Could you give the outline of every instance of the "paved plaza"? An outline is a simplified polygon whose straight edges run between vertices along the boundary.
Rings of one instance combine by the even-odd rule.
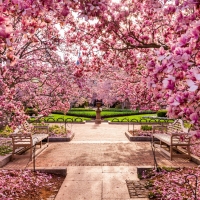
[[[151,150],[151,142],[130,142],[125,135],[125,133],[128,129],[128,125],[113,125],[106,123],[104,123],[97,125],[93,123],[87,123],[85,124],[76,124],[68,125],[68,129],[71,129],[75,134],[75,136],[71,142],[66,142],[52,143],[41,153],[36,157],[36,168],[67,168],[67,176],[56,198],[56,200],[120,200],[134,199],[135,198],[130,198],[126,183],[129,180],[138,180],[137,175],[137,166],[154,166],[152,150]],[[178,158],[172,161],[168,157],[164,156],[156,149],[156,157],[159,166],[190,167],[197,166],[195,163],[191,162],[186,159]],[[3,168],[8,169],[13,169],[32,168],[33,163],[28,161],[26,158],[17,158],[12,162],[10,162]],[[136,199],[146,199],[139,195]]]

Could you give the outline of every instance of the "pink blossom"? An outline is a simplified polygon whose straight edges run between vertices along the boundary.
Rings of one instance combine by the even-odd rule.
[[[179,6],[179,0],[175,0],[175,5],[178,6]]]
[[[69,13],[69,9],[67,5],[65,5],[62,10],[61,13],[65,18]]]
[[[163,87],[167,89],[173,90],[175,86],[175,77],[171,76],[169,76],[169,77],[164,79],[163,82]]]
[[[195,112],[193,113],[189,116],[191,120],[191,124],[192,122],[193,124],[197,122],[199,118],[198,114]]]
[[[195,28],[191,31],[194,38],[197,39],[199,38],[200,30],[197,28]]]
[[[6,31],[5,29],[0,29],[0,37],[5,38],[9,38],[10,36],[11,35],[7,32]]]

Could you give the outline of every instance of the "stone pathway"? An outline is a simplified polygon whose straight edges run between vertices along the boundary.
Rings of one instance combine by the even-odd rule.
[[[93,123],[88,123],[84,124],[74,124],[70,127],[75,134],[75,136],[71,142],[51,143],[47,149],[37,156],[36,163],[36,168],[51,168],[67,167],[67,176],[55,200],[62,200],[66,199],[77,200],[124,200],[133,199],[135,198],[130,198],[126,183],[127,180],[138,181],[136,170],[136,166],[152,166],[154,165],[150,142],[130,142],[126,137],[124,132],[128,130],[128,125],[111,125],[104,123],[97,125]],[[198,166],[194,163],[190,162],[186,159],[179,158],[172,161],[168,158],[161,155],[159,151],[156,151],[156,157],[159,165],[164,166],[189,167]],[[21,169],[26,167],[28,160],[26,159],[17,159],[3,167],[6,169]],[[27,167],[32,168],[33,164],[31,161]],[[139,199],[139,194],[136,198],[135,199]]]

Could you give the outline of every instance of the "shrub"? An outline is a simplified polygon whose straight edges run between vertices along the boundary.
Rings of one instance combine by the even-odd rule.
[[[167,111],[165,110],[161,110],[157,111],[157,117],[167,117]]]
[[[2,145],[1,147],[0,145],[0,155],[2,156],[6,156],[4,155],[9,154],[12,150],[12,148],[11,147],[6,145]]]
[[[8,126],[7,126],[2,130],[0,130],[0,136],[3,137],[8,137],[13,131],[13,129]]]
[[[61,125],[62,126],[57,125],[53,125],[49,127],[49,131],[54,134],[65,134],[65,127]]]
[[[50,113],[55,114],[62,114],[63,116],[64,112],[63,111],[55,110],[57,111],[53,111]]]
[[[118,104],[114,107],[117,109],[121,109],[122,107],[122,105],[120,104]]]
[[[92,109],[88,107],[89,108],[71,108],[68,112],[81,111],[87,112],[88,111],[93,111],[93,109]]]
[[[144,125],[142,125],[141,128],[141,130],[145,131],[146,130],[152,130],[152,126]]]

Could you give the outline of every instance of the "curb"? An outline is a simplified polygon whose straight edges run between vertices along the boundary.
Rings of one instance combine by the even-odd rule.
[[[69,142],[74,138],[75,134],[74,133],[70,136],[72,137],[66,138],[68,137],[49,137],[49,142]]]
[[[7,164],[7,163],[11,161],[11,156],[12,158],[11,154],[9,154],[5,156],[0,156],[0,168],[1,168]]]
[[[127,122],[110,122],[109,120],[108,124],[113,125],[127,125],[131,123]]]
[[[67,167],[44,167],[46,168],[40,167],[36,167],[36,171],[37,171],[45,173],[50,173],[64,176],[65,178],[67,175]],[[28,168],[28,169],[33,170],[32,168]]]
[[[139,179],[142,175],[143,173],[143,172],[147,170],[152,169],[155,167],[153,166],[138,166],[136,167],[137,171],[137,175]]]
[[[86,123],[95,123],[95,120],[88,120],[90,121],[86,121]],[[108,123],[108,121],[102,119],[101,122],[102,123]]]
[[[45,123],[49,124],[56,124],[61,123],[59,124],[64,124],[66,123],[61,121],[55,122],[52,121],[48,122]],[[70,123],[75,124],[85,124],[86,122],[87,121],[79,122],[75,122],[67,121],[66,124]]]
[[[153,125],[151,126],[156,125],[162,125],[160,124],[164,125],[168,125],[170,123],[162,122],[163,123],[155,122],[143,122],[145,121],[139,122],[128,122],[126,121],[122,122],[118,121],[120,122],[116,121],[108,121],[108,124],[119,124],[123,125],[121,124],[135,125],[142,125],[140,126],[145,125]]]
[[[142,175],[143,173],[143,172],[150,169],[154,169],[154,166],[138,166],[136,167],[137,169],[137,173],[139,179]],[[168,168],[178,169],[181,167],[173,166],[175,167],[170,167]]]
[[[139,142],[146,141],[152,141],[152,138],[149,136],[132,136],[129,132],[125,132],[126,137],[130,140],[128,141],[141,141]],[[156,141],[158,141],[157,138]]]
[[[34,170],[44,173],[49,173],[59,175],[66,177],[67,175],[67,168],[65,167],[49,167],[41,168],[43,167],[38,167]],[[27,168],[29,170],[33,171],[33,168],[29,168],[31,167]]]

